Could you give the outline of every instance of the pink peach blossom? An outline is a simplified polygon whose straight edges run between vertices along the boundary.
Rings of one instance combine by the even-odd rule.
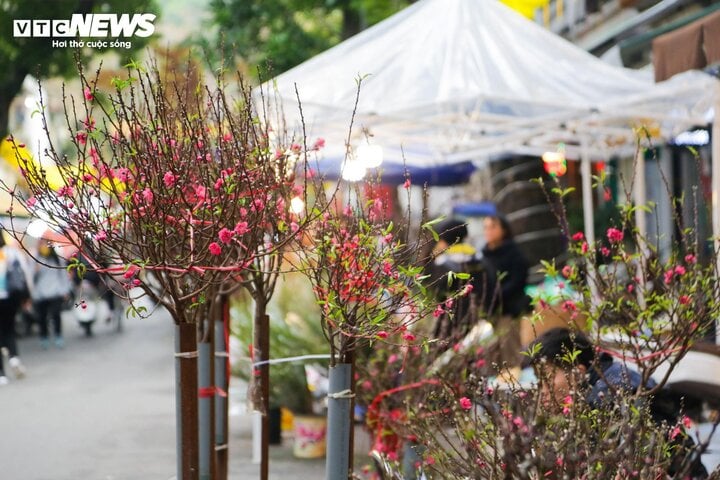
[[[610,227],[607,231],[607,236],[608,240],[612,243],[618,243],[622,241],[624,237],[624,235],[622,231],[613,227]]]
[[[208,247],[209,252],[213,255],[215,256],[219,256],[221,254],[222,250],[219,244],[215,242],[212,242]]]
[[[225,244],[229,244],[232,240],[232,239],[235,234],[235,232],[226,228],[222,228],[219,233],[218,237],[221,242]]]

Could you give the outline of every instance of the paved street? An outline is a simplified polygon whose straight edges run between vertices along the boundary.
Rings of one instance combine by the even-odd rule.
[[[37,338],[20,340],[20,352],[29,372],[26,379],[15,381],[10,374],[11,383],[0,390],[0,479],[5,480],[168,480],[175,476],[175,445],[172,322],[161,310],[148,319],[127,319],[123,334],[113,333],[107,325],[97,325],[95,338],[84,339],[76,322],[69,316],[64,317],[65,348],[42,351]],[[232,479],[256,479],[258,466],[251,463],[250,417],[244,411],[245,398],[237,381],[231,393],[234,402],[231,420],[230,470]],[[292,458],[288,445],[272,449],[271,475],[272,479],[323,478],[324,460],[300,461]]]

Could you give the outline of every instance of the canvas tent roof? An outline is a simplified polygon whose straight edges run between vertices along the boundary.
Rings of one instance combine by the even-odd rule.
[[[301,100],[307,134],[326,138],[325,163],[337,166],[344,156],[345,145],[357,93],[357,78],[363,77],[350,144],[354,147],[370,132],[370,142],[383,145],[386,162],[399,163],[404,156],[409,166],[432,167],[467,161],[479,162],[498,152],[538,153],[555,148],[560,141],[568,144],[568,157],[573,159],[573,148],[584,137],[592,156],[602,158],[625,147],[628,153],[635,149],[635,139],[629,125],[652,122],[652,130],[667,138],[694,124],[706,123],[704,116],[710,106],[712,78],[699,72],[686,73],[661,84],[654,84],[650,74],[609,65],[518,14],[495,0],[422,0],[395,15],[275,78],[263,88],[282,100],[288,126],[298,127],[297,96]]]

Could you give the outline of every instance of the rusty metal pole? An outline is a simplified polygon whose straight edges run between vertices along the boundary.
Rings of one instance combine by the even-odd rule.
[[[180,438],[180,462],[181,470],[179,480],[198,480],[198,462],[199,458],[198,435],[198,397],[197,338],[196,325],[188,323],[182,323],[177,326],[178,337],[176,359],[179,376],[177,387],[179,391],[179,415],[180,423],[178,427],[178,434]]]
[[[215,367],[214,372],[215,384],[218,389],[218,394],[215,398],[215,457],[216,479],[221,480],[227,480],[228,476],[228,426],[229,384],[228,380],[229,364],[229,347],[226,341],[229,328],[229,298],[224,294],[220,299],[219,313],[215,321]]]
[[[254,338],[254,361],[261,364],[254,368],[255,380],[259,385],[259,399],[261,414],[261,449],[260,480],[269,480],[269,419],[268,415],[269,409],[269,365],[267,362],[269,358],[269,317],[265,312],[264,306],[260,301],[256,299],[256,308]]]

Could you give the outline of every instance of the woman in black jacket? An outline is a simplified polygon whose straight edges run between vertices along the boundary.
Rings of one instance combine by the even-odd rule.
[[[524,291],[527,283],[529,263],[513,239],[509,223],[504,217],[498,216],[485,217],[483,226],[486,244],[482,251],[484,258],[495,268],[497,281],[492,304],[492,313],[495,318],[494,327],[499,338],[500,356],[500,364],[504,364],[508,367],[518,366],[522,361],[518,318],[529,311],[531,301]]]

